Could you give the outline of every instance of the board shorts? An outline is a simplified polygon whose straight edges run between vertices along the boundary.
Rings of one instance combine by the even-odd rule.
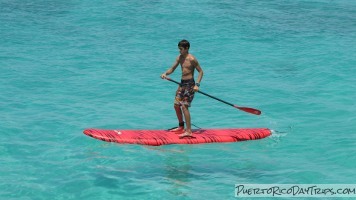
[[[194,91],[195,82],[194,79],[191,79],[187,80],[181,80],[181,83],[176,92],[176,94],[174,104],[177,105],[182,106],[180,105],[185,105],[189,107],[191,106],[191,103],[193,100],[195,92]]]

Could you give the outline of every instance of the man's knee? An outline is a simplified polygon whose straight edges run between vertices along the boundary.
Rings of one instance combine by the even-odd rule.
[[[188,106],[183,104],[182,107],[181,105],[182,110],[188,110]]]

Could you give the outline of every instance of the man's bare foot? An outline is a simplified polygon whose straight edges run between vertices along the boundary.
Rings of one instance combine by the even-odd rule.
[[[169,132],[176,132],[174,133],[178,134],[184,131],[184,126],[180,126],[172,129],[169,129]]]
[[[192,134],[191,132],[184,132],[184,133],[179,135],[180,140],[181,139],[186,138],[195,138]]]

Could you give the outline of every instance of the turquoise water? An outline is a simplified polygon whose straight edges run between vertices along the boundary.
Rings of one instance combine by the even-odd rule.
[[[186,1],[86,1],[0,0],[0,134],[0,199],[234,199],[235,183],[279,184],[283,183],[300,184],[346,184],[355,183],[356,157],[356,48],[356,2],[346,0],[335,1],[325,0],[297,1]],[[261,109],[262,116],[248,114],[201,95],[197,94],[191,108],[192,123],[205,128],[248,127],[266,127],[275,130],[272,136],[263,140],[222,144],[188,145],[172,145],[156,147],[112,144],[93,139],[82,134],[83,129],[92,127],[110,129],[165,129],[177,125],[172,103],[176,85],[158,78],[173,62],[178,53],[177,44],[182,38],[191,41],[191,53],[197,57],[205,73],[200,89],[234,104]],[[170,77],[179,81],[179,69]]]

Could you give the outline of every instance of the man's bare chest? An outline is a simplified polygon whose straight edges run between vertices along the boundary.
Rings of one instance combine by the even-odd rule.
[[[181,59],[180,62],[181,67],[184,68],[192,68],[192,61],[191,63],[190,59]]]

